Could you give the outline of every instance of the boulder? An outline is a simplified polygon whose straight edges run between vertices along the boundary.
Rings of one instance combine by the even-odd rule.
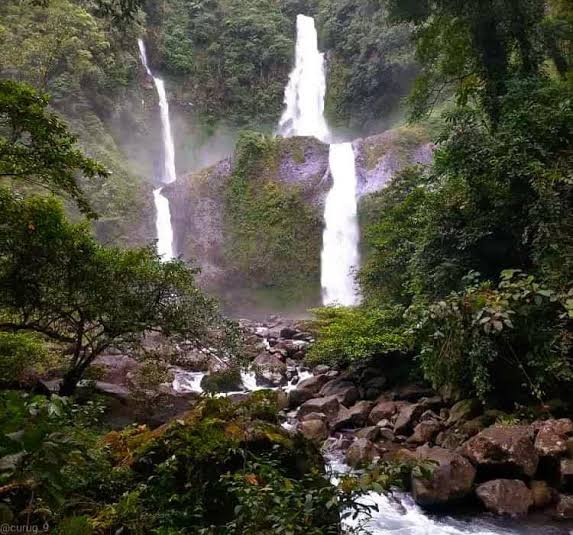
[[[538,432],[535,441],[535,449],[539,456],[546,457],[559,457],[567,454],[567,442],[570,436],[573,435],[573,422],[569,419],[561,419],[559,420],[547,420],[536,425]]]
[[[379,438],[380,434],[380,428],[376,426],[371,426],[358,430],[355,434],[357,438],[365,438],[369,440],[374,442]]]
[[[307,414],[300,418],[300,421],[317,420],[327,421],[327,419],[326,414],[313,412],[314,413],[311,413]]]
[[[358,428],[362,427],[366,424],[370,411],[372,407],[372,403],[367,401],[361,401],[349,408],[341,406],[337,417],[332,423],[333,430]]]
[[[419,423],[414,429],[414,433],[409,437],[407,441],[408,443],[421,445],[423,444],[432,442],[443,426],[441,422],[433,420],[428,420]]]
[[[559,466],[560,478],[560,484],[562,489],[568,491],[573,491],[573,459],[561,459]]]
[[[505,515],[518,516],[527,514],[528,510],[534,503],[532,494],[523,481],[512,479],[497,479],[479,485],[476,490],[476,494],[488,511],[492,512],[499,515]]]
[[[340,410],[340,404],[336,396],[330,396],[322,398],[316,398],[309,400],[302,405],[299,410],[297,416],[300,421],[305,415],[312,413],[324,413],[329,422],[331,422],[335,420]]]
[[[287,367],[281,358],[276,354],[265,353],[258,355],[254,362],[254,368],[257,384],[265,386],[275,387],[284,385],[287,381],[286,376]]]
[[[534,447],[532,429],[525,426],[491,426],[467,441],[462,447],[462,452],[478,467],[478,471],[489,477],[493,476],[504,477],[532,477],[537,469],[539,459]]]
[[[329,380],[326,375],[317,375],[299,382],[296,388],[289,392],[289,407],[294,408],[314,397]]]
[[[379,440],[389,442],[393,442],[397,439],[394,433],[391,429],[387,428],[380,428],[379,426]]]
[[[322,375],[328,373],[331,369],[329,366],[325,365],[318,365],[314,367],[313,372],[314,375]]]
[[[482,411],[482,406],[478,399],[466,399],[458,402],[451,407],[447,424],[449,426],[455,425],[463,421],[469,420],[479,415]]]
[[[441,432],[436,436],[435,441],[436,445],[442,447],[446,449],[454,450],[460,447],[470,437],[463,432],[454,428],[451,428]]]
[[[429,464],[429,474],[414,471],[411,477],[413,498],[419,506],[430,508],[447,506],[463,499],[471,493],[476,471],[469,461],[459,454],[441,448],[424,446],[416,450],[416,458]]]
[[[366,399],[373,400],[377,398],[382,392],[387,383],[387,379],[383,376],[376,376],[378,377],[373,377],[362,383],[362,388],[363,394]]]
[[[400,402],[385,400],[380,400],[374,407],[371,412],[369,416],[369,420],[372,424],[376,424],[382,420],[390,420],[406,402]]]
[[[346,461],[348,465],[355,467],[372,462],[378,455],[377,449],[372,442],[365,438],[357,438],[349,447],[346,453]]]
[[[556,507],[554,515],[557,518],[561,520],[573,520],[573,495],[566,495],[560,494]]]
[[[399,410],[398,415],[394,424],[394,432],[398,435],[407,435],[412,431],[418,419],[424,411],[425,407],[419,404],[406,404]]]
[[[301,332],[297,329],[292,327],[285,327],[281,329],[279,333],[279,337],[285,339],[289,340],[294,338],[294,337]]]
[[[302,434],[308,439],[315,442],[323,442],[328,436],[328,429],[327,425],[324,420],[318,419],[312,419],[301,422],[299,429]]]
[[[354,384],[354,383],[344,378],[337,378],[326,383],[320,391],[320,395],[327,397],[328,396],[336,396],[341,404],[349,407],[355,403],[359,399],[360,395],[358,388]]]
[[[555,490],[550,487],[546,481],[535,480],[530,483],[530,488],[533,500],[533,506],[538,509],[542,509],[548,506],[554,502],[557,498],[557,494]]]
[[[402,386],[392,391],[391,395],[392,399],[413,402],[417,401],[424,397],[431,397],[436,393],[430,388],[422,385],[414,384]]]

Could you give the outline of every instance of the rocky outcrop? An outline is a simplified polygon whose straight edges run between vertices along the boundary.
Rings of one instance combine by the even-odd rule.
[[[467,459],[460,455],[442,448],[421,447],[416,450],[417,459],[424,462],[428,468],[421,473],[415,470],[412,475],[412,489],[414,500],[421,506],[430,508],[450,505],[465,498],[471,493],[476,473],[475,469]]]
[[[378,455],[378,452],[374,444],[366,438],[357,438],[349,447],[346,453],[346,461],[350,466],[355,467],[369,463],[375,459]]]
[[[562,419],[558,420],[549,420],[541,422],[538,426],[538,431],[535,440],[535,449],[539,456],[544,457],[558,457],[567,454],[568,450],[568,440],[573,434],[573,422],[569,419]]]
[[[336,396],[340,403],[347,407],[351,406],[359,399],[360,395],[359,391],[353,382],[345,378],[337,378],[325,384],[320,391],[320,396]]]
[[[462,451],[478,468],[484,476],[512,477],[533,477],[537,469],[539,459],[534,446],[532,429],[526,426],[493,426],[484,430],[464,444]]]
[[[286,374],[287,370],[287,366],[280,357],[275,354],[263,353],[254,360],[253,367],[255,372],[257,383],[262,386],[267,386],[274,387],[286,384],[287,380]]]
[[[338,398],[335,396],[328,396],[330,397],[317,398],[309,400],[302,405],[299,410],[297,416],[299,420],[311,413],[321,413],[325,415],[329,421],[334,421],[338,415],[340,408],[340,404]]]
[[[499,515],[505,515],[518,516],[527,514],[534,502],[532,493],[522,480],[500,479],[486,482],[478,486],[476,490],[476,494],[487,509],[492,512]]]
[[[330,379],[325,375],[315,375],[297,384],[297,387],[289,392],[289,405],[292,409],[298,407],[306,401],[310,400],[313,396],[317,395],[320,390]]]

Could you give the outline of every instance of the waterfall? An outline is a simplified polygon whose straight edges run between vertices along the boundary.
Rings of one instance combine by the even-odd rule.
[[[153,79],[159,99],[163,143],[164,169],[161,179],[162,184],[170,184],[176,180],[175,156],[174,145],[169,113],[169,107],[163,80],[154,76],[148,64],[145,45],[142,39],[138,39],[138,43],[141,61],[148,75]],[[173,243],[173,233],[169,201],[162,193],[162,186],[153,191],[156,213],[157,252],[165,261],[174,258]]]
[[[333,184],[326,200],[324,216],[325,226],[321,259],[321,282],[324,305],[333,305],[352,306],[359,303],[359,296],[355,288],[354,272],[359,266],[359,230],[357,216],[357,181],[354,150],[351,143],[330,144],[329,166]],[[324,56],[318,49],[318,37],[313,18],[298,14],[297,21],[297,37],[294,69],[291,73],[285,92],[285,110],[279,122],[278,134],[286,137],[293,136],[313,136],[326,143],[331,142],[332,137],[324,116],[324,106],[326,90],[326,76]]]

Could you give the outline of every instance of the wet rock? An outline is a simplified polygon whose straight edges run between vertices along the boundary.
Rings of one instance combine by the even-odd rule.
[[[325,375],[316,375],[314,376],[299,382],[296,389],[291,390],[289,393],[289,405],[292,409],[307,401],[317,394],[320,390],[330,379]]]
[[[568,491],[573,491],[573,459],[561,459],[559,467],[560,477],[560,484],[562,489]]]
[[[542,509],[550,505],[555,502],[558,498],[556,491],[550,487],[546,481],[536,480],[531,482],[530,487],[531,492],[533,500],[533,506],[538,509]]]
[[[382,376],[377,376],[379,377],[374,377],[363,383],[361,383],[362,387],[363,397],[369,400],[375,400],[382,393],[385,386],[387,382],[386,378]]]
[[[275,354],[266,353],[262,353],[255,359],[253,367],[256,375],[257,384],[264,386],[276,387],[284,385],[287,381],[286,376],[287,367],[283,360]]]
[[[396,440],[396,437],[394,433],[391,429],[387,428],[380,428],[379,426],[379,439],[385,441],[392,442]]]
[[[126,401],[129,397],[129,389],[123,386],[115,384],[98,381],[94,381],[93,386],[94,390],[100,393],[117,399],[122,401]]]
[[[307,414],[300,418],[301,421],[316,420],[328,421],[327,420],[327,416],[323,413],[318,413],[315,412]]]
[[[329,366],[325,365],[318,365],[313,368],[313,374],[316,375],[322,375],[328,373],[331,369]]]
[[[398,435],[404,434],[405,435],[409,434],[413,429],[418,419],[425,410],[424,406],[417,404],[409,404],[402,407],[398,413],[394,426],[394,432]]]
[[[314,419],[310,420],[306,420],[301,423],[299,428],[301,433],[308,439],[317,442],[321,442],[325,440],[328,436],[328,429],[327,425],[323,420],[319,419]]]
[[[421,422],[415,427],[414,432],[407,440],[407,443],[416,444],[420,445],[432,442],[437,435],[443,427],[443,423],[436,421],[429,420],[427,421]]]
[[[341,403],[347,407],[349,407],[355,403],[359,398],[360,394],[358,389],[354,384],[354,383],[344,378],[337,378],[326,383],[320,392],[320,395],[327,397],[328,396],[336,396]]]
[[[427,473],[412,472],[412,489],[413,497],[417,504],[425,508],[441,507],[455,503],[467,497],[471,492],[476,473],[475,469],[467,459],[456,453],[441,448],[424,446],[416,450],[416,458],[429,464]]]
[[[362,401],[357,403],[350,408],[348,408],[341,406],[337,417],[332,423],[333,430],[358,428],[363,427],[367,421],[369,413],[372,407],[372,403],[367,401]]]
[[[469,437],[468,435],[461,431],[452,428],[447,430],[440,432],[437,436],[435,440],[435,444],[446,449],[454,450],[461,446]]]
[[[364,438],[373,442],[379,438],[380,434],[380,428],[376,426],[371,426],[359,430],[355,433],[357,438]]]
[[[322,398],[314,398],[304,403],[300,408],[297,416],[300,421],[305,415],[312,413],[322,413],[326,415],[327,419],[331,422],[335,420],[340,410],[340,402],[336,396],[330,396]]]
[[[550,420],[538,423],[537,427],[538,431],[535,441],[535,448],[539,456],[554,457],[562,456],[567,454],[567,442],[570,436],[573,435],[573,422],[569,419],[562,419],[558,420]]]
[[[353,467],[370,463],[379,455],[374,444],[366,438],[357,438],[349,447],[346,453],[346,460],[347,464]]]
[[[536,472],[539,460],[533,444],[533,432],[529,427],[521,426],[492,426],[479,433],[464,444],[462,448],[463,453],[477,466],[479,471],[488,476],[509,477],[532,477]]]
[[[525,515],[533,504],[533,498],[532,494],[523,481],[512,479],[499,479],[486,482],[478,486],[476,490],[477,496],[489,511],[499,515],[505,515],[518,516]]]
[[[405,403],[404,402],[400,402],[385,400],[381,400],[375,405],[370,414],[369,419],[372,424],[376,424],[382,420],[391,420],[393,416],[397,413],[399,409],[403,407]]]
[[[461,426],[461,430],[468,438],[476,435],[488,427],[493,423],[487,418],[483,416],[480,416],[464,422]]]
[[[292,327],[285,327],[280,330],[279,337],[285,339],[294,339],[292,338],[301,332],[299,330]]]
[[[467,400],[462,400],[453,405],[450,409],[447,425],[450,426],[455,425],[462,421],[469,420],[479,415],[482,411],[482,406],[478,399],[465,399]]]
[[[429,421],[443,421],[442,417],[435,413],[435,412],[431,410],[427,410],[420,416],[419,420],[420,422]]]
[[[412,402],[415,402],[419,400],[424,397],[430,397],[434,396],[435,392],[430,388],[422,385],[413,384],[400,387],[392,391],[390,395],[395,400],[400,400]]]
[[[554,515],[557,518],[561,520],[573,520],[573,495],[566,495],[560,494],[556,507]]]
[[[302,351],[302,356],[304,356],[304,352],[307,348],[309,344],[303,341],[289,340],[283,340],[271,349],[276,352],[280,351],[287,357],[292,357],[298,354]]]

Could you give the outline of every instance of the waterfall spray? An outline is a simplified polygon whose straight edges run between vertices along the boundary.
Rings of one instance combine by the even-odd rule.
[[[174,145],[169,113],[169,107],[163,80],[154,76],[148,64],[145,45],[142,39],[138,39],[138,43],[141,61],[148,75],[153,79],[159,98],[164,154],[164,171],[160,181],[164,184],[170,184],[176,180],[175,156]],[[162,186],[153,191],[156,213],[157,253],[165,260],[170,260],[174,257],[173,244],[173,233],[170,210],[169,201],[162,193]]]
[[[350,306],[358,304],[359,298],[355,285],[354,273],[359,263],[358,245],[359,241],[359,230],[357,218],[357,181],[354,150],[351,143],[330,144],[329,164],[333,185],[326,199],[324,216],[325,226],[321,259],[321,284],[324,304]],[[285,92],[285,110],[279,123],[278,134],[284,136],[313,136],[326,143],[331,142],[331,135],[324,116],[324,103],[326,91],[326,75],[323,54],[319,52],[317,33],[313,18],[299,14],[297,18],[297,37],[295,66],[291,74]]]

